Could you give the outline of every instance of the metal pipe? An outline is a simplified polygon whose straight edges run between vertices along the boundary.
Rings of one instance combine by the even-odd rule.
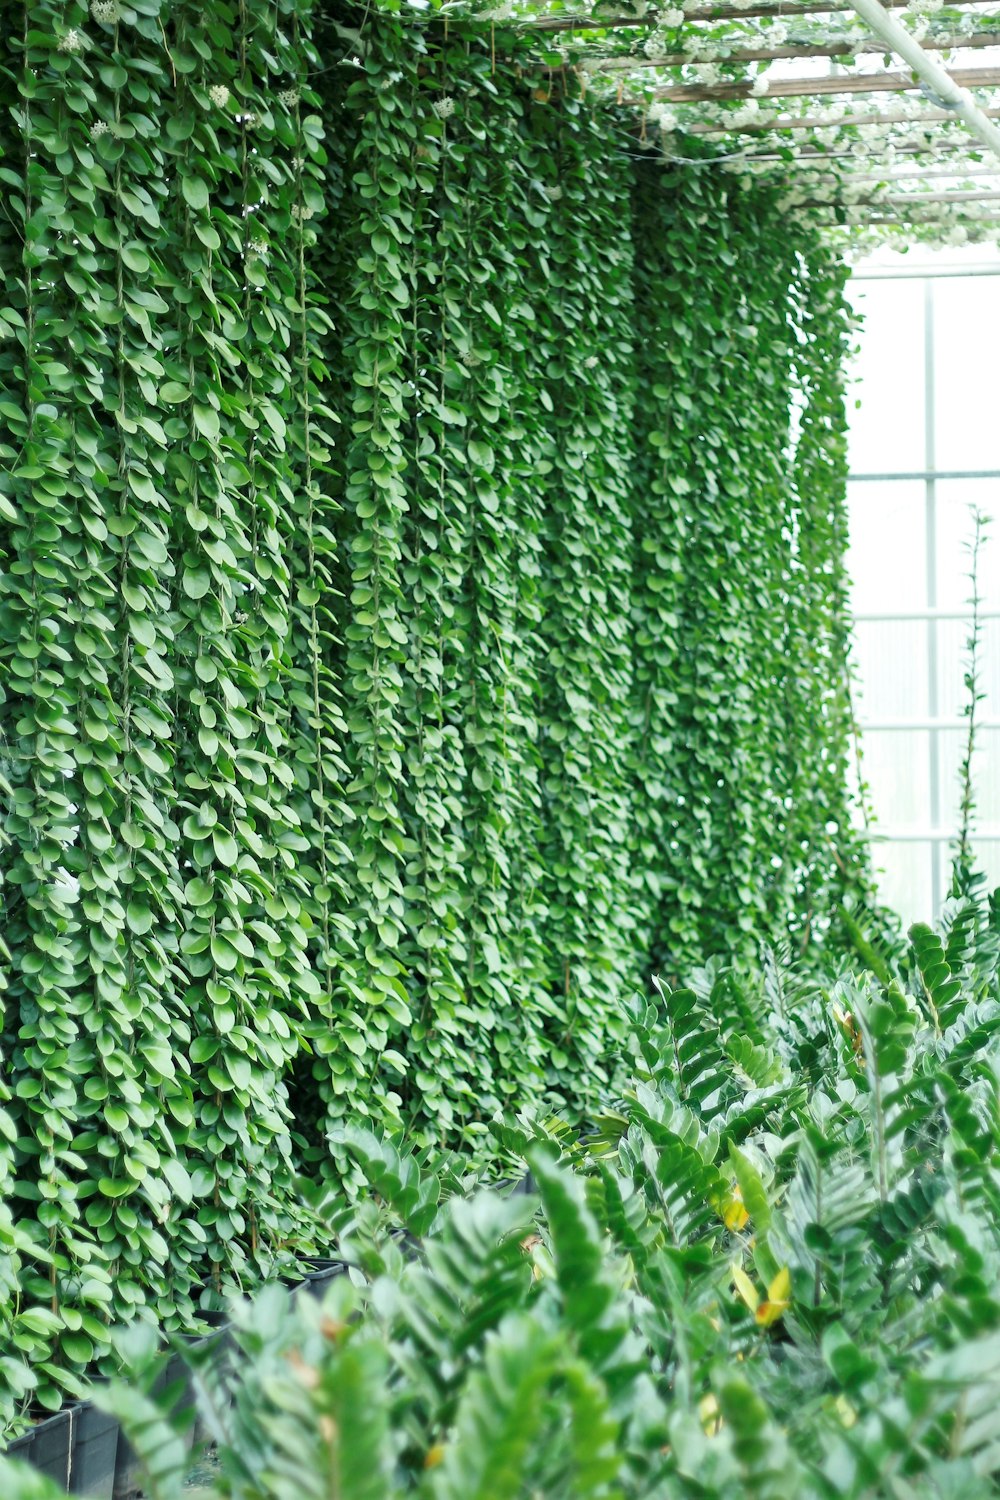
[[[967,89],[959,87],[945,68],[927,52],[894,15],[890,15],[878,0],[850,0],[851,6],[870,28],[896,52],[936,94],[943,104],[958,115],[974,135],[996,155],[1000,158],[1000,131],[974,101]]]

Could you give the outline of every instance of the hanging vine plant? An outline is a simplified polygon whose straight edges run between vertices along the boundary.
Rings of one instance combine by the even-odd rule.
[[[530,64],[516,32],[497,24],[406,20],[347,1],[24,2],[0,53],[0,265],[10,291],[0,313],[0,887],[3,996],[0,1187],[15,1244],[0,1281],[0,1329],[36,1366],[0,1362],[0,1416],[35,1395],[52,1406],[108,1344],[108,1325],[144,1313],[188,1325],[198,1305],[271,1271],[297,1233],[294,1173],[344,1170],[336,1133],[346,1118],[405,1119],[422,1142],[474,1143],[490,1115],[558,1100],[578,1116],[615,1070],[624,995],[650,966],[668,969],[790,932],[809,949],[865,875],[847,793],[843,268],[823,240],[784,221],[774,189],[634,160],[620,150],[622,117],[551,65]]]

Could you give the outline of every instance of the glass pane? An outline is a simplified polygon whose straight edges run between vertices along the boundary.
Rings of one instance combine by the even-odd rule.
[[[964,609],[971,595],[970,573],[972,562],[970,547],[974,532],[973,508],[978,507],[985,516],[1000,516],[1000,480],[938,480],[936,487],[936,535],[937,603],[941,608]],[[984,608],[1000,610],[1000,537],[995,526],[989,526],[979,554],[979,589]]]
[[[1000,424],[997,420],[996,382],[984,359],[984,350],[997,348],[1000,337],[1000,277],[982,277],[944,278],[932,282],[934,305],[936,467],[943,469],[1000,469]]]
[[[923,608],[927,604],[926,572],[925,486],[921,481],[861,482],[848,485],[850,546],[846,565],[853,583],[852,606],[856,613]]]
[[[933,844],[928,841],[889,842],[876,844],[873,855],[881,900],[900,916],[905,927],[916,921],[928,921],[933,915],[932,871],[935,854]]]
[[[920,280],[884,280],[849,284],[852,306],[865,318],[853,371],[857,383],[853,391],[861,406],[852,414],[849,453],[852,473],[911,472],[925,468],[924,409],[924,282]]]
[[[973,840],[973,851],[977,867],[987,875],[987,889],[992,890],[1000,885],[1000,838],[991,840]]]
[[[869,802],[875,816],[877,832],[890,835],[915,829],[927,830],[929,825],[930,787],[930,732],[926,730],[890,731],[866,730],[862,740],[863,755],[862,773],[869,790]]]
[[[859,721],[926,718],[929,710],[927,635],[928,627],[925,621],[879,621],[857,621],[854,630],[854,659],[858,685],[855,709]]]
[[[965,752],[967,732],[964,728],[941,730],[937,735],[939,790],[937,825],[940,831],[951,837],[957,835],[959,828],[959,806],[961,797],[960,768]],[[976,760],[981,763],[981,757],[977,754]]]
[[[970,696],[964,680],[970,660],[969,646],[970,624],[960,620],[943,620],[936,623],[938,667],[938,696],[939,718],[953,720],[964,719]],[[982,620],[977,658],[978,691],[985,696],[975,707],[978,722],[1000,719],[1000,619]]]

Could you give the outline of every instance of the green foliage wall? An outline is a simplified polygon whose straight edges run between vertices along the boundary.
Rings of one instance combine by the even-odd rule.
[[[0,312],[0,770],[9,784],[2,851],[5,990],[0,1175],[22,1227],[13,1346],[35,1361],[44,1401],[103,1345],[109,1318],[187,1318],[194,1298],[268,1272],[293,1230],[293,1172],[344,1116],[406,1117],[421,1136],[472,1139],[491,1113],[549,1093],[579,1113],[615,1068],[622,999],[651,963],[673,974],[696,952],[741,949],[788,929],[808,948],[861,867],[847,824],[841,267],[813,235],[782,222],[767,191],[741,192],[711,170],[664,169],[629,157],[625,118],[594,108],[519,56],[517,38],[481,24],[423,25],[304,0],[2,2],[0,262],[9,291]]]

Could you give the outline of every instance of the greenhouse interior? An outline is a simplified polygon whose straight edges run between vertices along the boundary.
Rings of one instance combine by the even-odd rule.
[[[1000,569],[991,519],[1000,471],[1000,7],[971,0],[0,0],[0,993],[0,1500],[981,1500],[1000,1494]]]

